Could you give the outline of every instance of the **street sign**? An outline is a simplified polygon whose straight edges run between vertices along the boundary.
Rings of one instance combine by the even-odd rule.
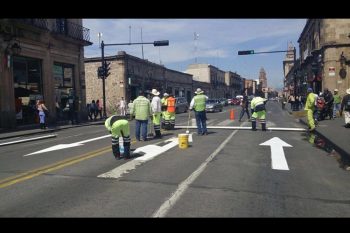
[[[335,76],[335,67],[329,67],[329,76]]]

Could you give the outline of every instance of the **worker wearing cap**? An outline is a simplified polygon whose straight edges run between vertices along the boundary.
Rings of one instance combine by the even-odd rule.
[[[169,96],[169,94],[168,93],[164,93],[163,96],[163,98],[161,100],[161,109],[162,113],[161,116],[162,114],[161,124],[161,128],[163,128],[164,130],[165,126],[165,118],[167,113],[166,112],[167,109],[166,100]]]
[[[334,89],[334,93],[333,97],[334,99],[333,114],[333,118],[336,118],[337,114],[337,111],[340,111],[341,103],[341,97],[338,91],[338,89]]]
[[[315,123],[313,114],[315,109],[315,95],[313,94],[313,90],[312,88],[308,88],[307,91],[307,99],[306,101],[304,110],[308,111],[307,112],[307,118],[308,124],[310,131],[313,131],[315,128]]]

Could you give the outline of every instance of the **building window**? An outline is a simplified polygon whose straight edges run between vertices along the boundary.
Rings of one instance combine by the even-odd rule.
[[[16,118],[19,124],[29,124],[36,123],[36,100],[43,99],[42,82],[42,65],[41,60],[32,58],[25,57],[21,57],[13,56],[13,74],[15,99],[16,111]]]
[[[53,74],[55,93],[55,99],[57,106],[61,110],[65,108],[67,101],[69,96],[74,94],[75,93],[74,76],[74,65],[61,63],[54,63],[53,68]],[[59,116],[60,119],[63,116]]]

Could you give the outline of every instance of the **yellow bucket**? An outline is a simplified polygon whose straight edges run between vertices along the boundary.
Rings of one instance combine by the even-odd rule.
[[[188,148],[188,139],[189,135],[187,134],[179,134],[178,136],[179,144],[179,148],[184,149]]]

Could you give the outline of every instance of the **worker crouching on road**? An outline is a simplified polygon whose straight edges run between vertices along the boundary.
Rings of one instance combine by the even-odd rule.
[[[118,160],[122,158],[120,151],[119,144],[119,137],[123,137],[124,154],[124,158],[126,159],[130,158],[130,128],[129,123],[125,116],[118,116],[114,115],[110,117],[105,121],[105,126],[112,136],[112,150],[114,157]]]
[[[252,99],[251,103],[251,107],[252,115],[251,119],[252,123],[252,130],[254,131],[258,130],[256,128],[256,119],[258,118],[261,124],[263,132],[264,131],[266,131],[266,110],[265,106],[267,99],[261,97],[257,95]]]

